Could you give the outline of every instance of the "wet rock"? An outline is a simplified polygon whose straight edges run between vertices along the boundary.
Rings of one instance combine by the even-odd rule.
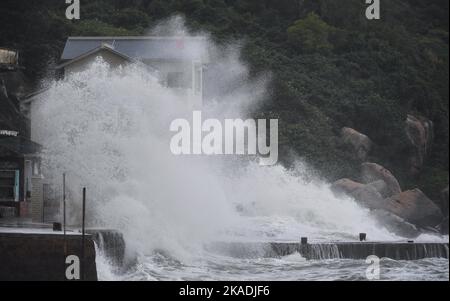
[[[332,184],[330,188],[336,195],[340,195],[345,194],[349,195],[350,194],[357,189],[362,187],[365,185],[354,181],[350,179],[345,178],[337,181]]]
[[[441,234],[446,235],[450,234],[449,233],[449,217],[447,216],[439,226],[438,228]]]
[[[428,226],[423,228],[422,227],[423,233],[435,234],[439,234],[440,232],[439,227],[440,225],[437,226],[433,227]]]
[[[358,203],[370,209],[379,209],[384,207],[384,199],[380,193],[372,186],[368,185],[364,185],[363,187],[357,189],[350,194]]]
[[[372,182],[368,184],[366,184],[372,187],[381,194],[382,197],[385,198],[390,196],[390,192],[389,188],[384,180],[380,180]]]
[[[361,171],[363,182],[367,184],[372,183],[376,181],[382,180],[387,184],[387,189],[385,193],[390,196],[401,193],[401,188],[399,183],[390,171],[385,168],[379,164],[366,162],[361,165]]]
[[[413,148],[412,155],[408,158],[409,167],[409,171],[411,175],[415,175],[419,174],[423,166],[425,158],[431,147],[433,139],[433,122],[421,116],[411,115],[413,114],[408,114],[405,124],[405,128],[408,139],[411,144]]]
[[[381,180],[373,182],[369,184],[362,184],[346,178],[337,181],[332,184],[330,188],[337,197],[344,195],[354,198],[359,204],[363,206],[371,209],[382,208],[385,197],[385,193],[387,185]]]
[[[442,189],[441,196],[441,209],[444,215],[448,217],[449,215],[449,186],[447,186],[443,191]]]
[[[341,137],[344,143],[351,145],[355,152],[355,153],[359,160],[364,161],[366,160],[371,149],[373,144],[369,137],[351,128],[345,127],[341,131]]]
[[[433,227],[437,225],[442,221],[443,217],[441,210],[419,189],[413,189],[397,194],[386,199],[384,203],[384,209],[402,218],[408,222],[420,227],[426,227],[430,226]]]
[[[419,236],[421,232],[417,227],[412,224],[407,222],[403,219],[396,215],[385,210],[380,209],[371,211],[371,215],[374,216],[379,225],[386,228],[390,232],[402,237],[411,238],[415,238]]]

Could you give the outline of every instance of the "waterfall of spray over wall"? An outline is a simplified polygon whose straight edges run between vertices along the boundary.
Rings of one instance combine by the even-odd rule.
[[[176,118],[191,118],[192,114],[185,98],[178,92],[161,85],[153,73],[137,65],[114,69],[98,58],[87,70],[72,74],[63,80],[50,82],[50,87],[33,106],[34,136],[45,148],[42,155],[45,178],[56,188],[60,187],[62,172],[67,173],[69,222],[75,224],[79,221],[80,187],[88,187],[88,223],[93,226],[103,226],[123,231],[128,249],[147,254],[156,249],[165,249],[174,256],[186,257],[209,241],[238,239],[251,240],[295,240],[304,235],[320,240],[352,239],[359,232],[369,232],[372,239],[396,239],[393,235],[378,227],[366,210],[361,208],[351,199],[339,199],[333,196],[326,184],[305,181],[281,166],[261,167],[250,159],[235,160],[219,156],[176,156],[171,153],[169,145],[173,133],[169,131],[170,122]],[[221,98],[202,108],[206,116],[220,118],[239,118],[245,115],[264,93],[264,81],[250,82],[229,93],[221,93]],[[239,61],[234,53],[214,63],[221,74],[221,88],[247,76],[247,70]]]

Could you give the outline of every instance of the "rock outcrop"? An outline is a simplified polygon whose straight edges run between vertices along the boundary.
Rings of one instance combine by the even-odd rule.
[[[351,128],[345,127],[341,131],[341,137],[344,143],[348,144],[354,149],[355,153],[359,160],[364,161],[366,160],[371,149],[373,144],[369,137]]]
[[[449,217],[447,216],[439,226],[440,227],[438,227],[441,234],[448,235],[449,233]]]
[[[413,238],[417,236],[420,232],[419,228],[424,229],[438,229],[443,233],[448,232],[448,223],[442,222],[444,217],[440,208],[421,191],[417,189],[410,190],[391,195],[392,191],[383,179],[364,184],[345,178],[334,182],[331,186],[331,190],[338,196],[346,195],[353,198],[360,205],[371,210],[371,214],[376,217],[378,221],[390,231],[400,236]],[[389,180],[390,173],[381,171],[375,175],[383,175]],[[395,185],[394,187],[399,188]]]
[[[441,211],[420,189],[413,189],[391,196],[384,201],[384,209],[395,214],[410,223],[424,228],[427,227],[434,227],[441,223],[443,216]]]
[[[407,136],[413,148],[412,153],[408,160],[409,167],[409,171],[411,175],[417,175],[422,169],[425,158],[431,147],[433,140],[433,122],[423,117],[410,114],[408,114],[405,124],[405,128]]]
[[[421,231],[417,227],[412,224],[407,222],[403,219],[396,215],[385,210],[379,209],[378,210],[374,210],[370,213],[380,225],[384,227],[389,231],[399,236],[409,238],[415,238],[420,235]]]
[[[389,196],[401,193],[401,188],[399,183],[390,171],[378,164],[366,162],[361,165],[361,174],[363,182],[367,184],[375,182],[380,180],[384,181],[387,186],[384,194]]]
[[[365,185],[367,185],[372,187],[384,198],[386,198],[392,195],[389,193],[391,193],[389,188],[384,180],[378,180]]]
[[[347,178],[342,179],[338,180],[331,185],[331,189],[335,194],[340,195],[345,194],[349,195],[354,191],[359,188],[364,187],[364,184],[359,183]]]
[[[353,180],[344,178],[337,181],[333,183],[330,187],[334,194],[338,196],[346,195],[351,197],[355,199],[358,203],[365,207],[372,209],[378,209],[383,207],[383,203],[385,198],[382,193],[386,186],[383,181],[378,181],[368,184],[364,184],[353,181]]]
[[[370,209],[379,209],[384,208],[384,200],[382,196],[373,186],[369,185],[365,185],[362,187],[357,189],[351,193],[351,196],[360,204]]]

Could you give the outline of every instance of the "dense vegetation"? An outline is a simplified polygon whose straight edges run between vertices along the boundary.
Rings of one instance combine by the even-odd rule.
[[[348,126],[368,135],[377,145],[369,160],[382,164],[396,174],[404,188],[419,187],[436,199],[440,190],[448,184],[448,103],[449,95],[448,38],[448,0],[382,0],[381,21],[369,21],[364,17],[365,1],[359,0],[115,0],[81,0],[81,21],[67,21],[64,16],[66,6],[63,0],[1,0],[0,46],[14,47],[20,50],[27,75],[35,82],[48,71],[47,65],[56,62],[68,35],[140,35],[159,20],[175,14],[185,15],[189,28],[209,31],[220,44],[233,38],[245,41],[242,57],[249,64],[253,76],[269,71],[274,75],[265,106],[259,109],[262,116],[279,116],[281,125],[281,143],[284,163],[289,164],[289,148],[319,170],[328,180],[355,175],[359,163],[339,138],[340,127]],[[411,177],[406,171],[405,155],[410,151],[404,129],[404,121],[408,112],[417,112],[435,123],[435,135],[432,149],[419,176]]]

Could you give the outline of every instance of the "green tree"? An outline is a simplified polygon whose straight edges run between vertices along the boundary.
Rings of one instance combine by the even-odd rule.
[[[325,22],[315,13],[310,13],[306,18],[298,20],[291,26],[287,29],[288,39],[291,44],[295,47],[300,47],[301,50],[305,52],[327,52],[333,49],[333,45],[329,42],[329,38],[334,28],[330,26]]]
[[[104,22],[96,20],[81,20],[77,25],[74,30],[73,34],[81,36],[118,36],[135,35],[140,33],[128,30],[124,28],[114,26]]]

